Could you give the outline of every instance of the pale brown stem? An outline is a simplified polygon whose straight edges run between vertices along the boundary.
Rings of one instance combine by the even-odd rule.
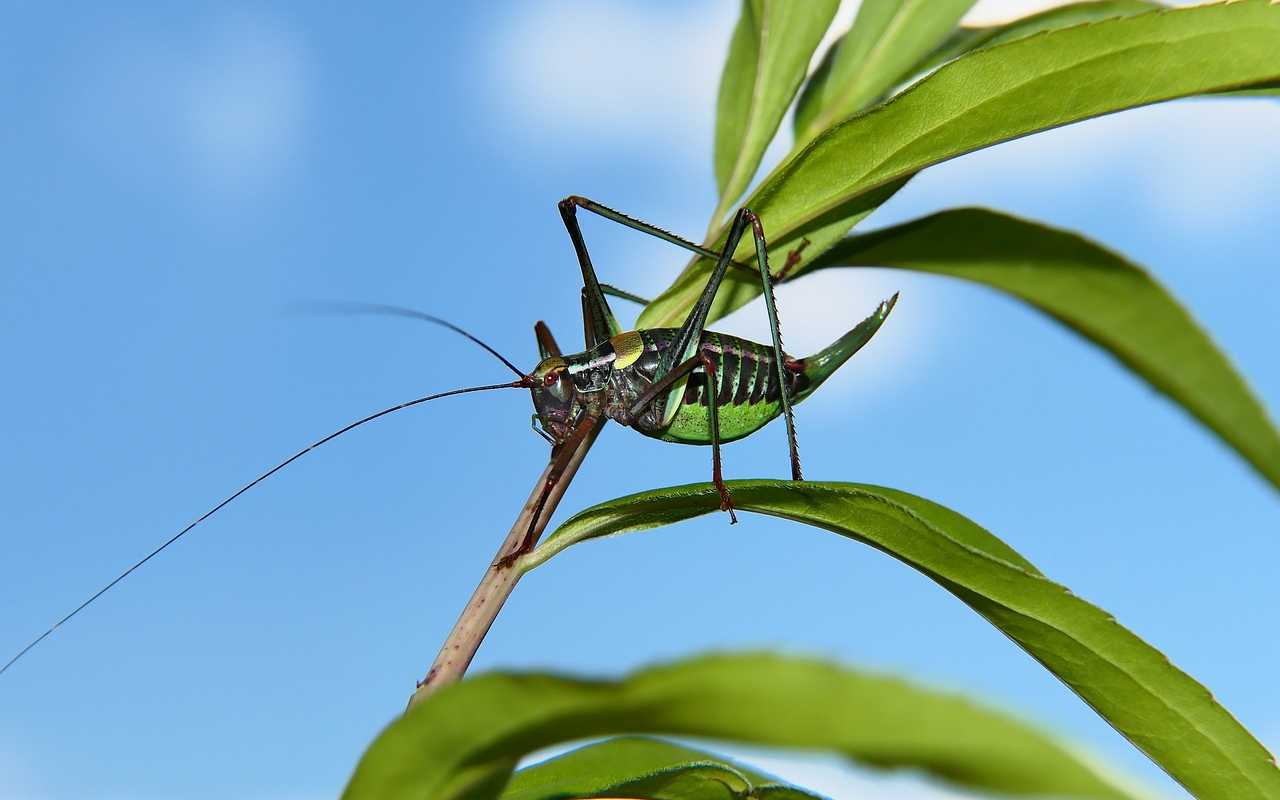
[[[493,622],[524,571],[519,564],[502,561],[524,543],[544,487],[554,468],[554,458],[536,482],[531,494],[497,553],[444,643],[434,662],[407,704],[411,708],[440,687],[457,681],[463,676]],[[583,459],[598,435],[602,425],[596,424],[584,437],[573,452],[547,497],[542,512],[533,528],[534,541],[541,535]]]

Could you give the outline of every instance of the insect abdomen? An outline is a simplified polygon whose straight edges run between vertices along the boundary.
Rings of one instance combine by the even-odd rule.
[[[781,413],[780,385],[772,347],[731,336],[709,332],[704,335],[702,348],[716,367],[719,430],[721,442],[727,442],[742,438],[758,430]],[[661,435],[664,440],[692,444],[710,444],[708,402],[712,396],[707,390],[705,377],[697,372],[687,383],[680,408],[669,426]],[[794,397],[804,379],[792,370],[785,370],[789,390]]]

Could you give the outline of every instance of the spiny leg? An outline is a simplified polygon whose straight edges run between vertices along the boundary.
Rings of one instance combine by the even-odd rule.
[[[583,278],[582,299],[586,345],[590,349],[622,331],[610,309],[595,272],[576,216],[576,205],[567,199],[559,203],[559,210],[570,237],[579,262]]]
[[[606,295],[626,300],[643,306],[648,304],[652,301],[608,284],[600,284],[602,292]]]
[[[795,481],[803,480],[800,462],[792,408],[788,388],[789,383],[784,362],[785,357],[782,344],[779,320],[773,290],[773,283],[768,266],[767,245],[760,219],[752,212],[744,208],[741,213],[750,221],[756,248],[757,259],[774,350],[774,365],[779,380],[781,404],[786,425],[792,476]]]
[[[599,282],[590,259],[575,212],[579,207],[635,230],[655,237],[706,258],[721,259],[723,255],[650,224],[636,219],[584,197],[570,196],[559,202],[559,209],[574,246],[583,274],[583,310],[587,346],[591,347],[603,340],[619,333],[621,329],[608,306],[605,296],[609,295],[646,305],[648,301],[636,295]],[[728,248],[729,258],[726,265],[754,275],[755,271],[751,266],[733,260],[732,255],[738,240],[731,232],[732,247]]]
[[[731,496],[723,480],[718,419],[719,391],[719,380],[714,360],[704,351],[700,351],[699,356],[704,371],[706,382],[705,390],[707,394],[708,422],[712,450],[713,472],[713,482],[720,496],[721,501],[720,510],[728,511],[732,524],[736,524],[737,520]]]
[[[718,422],[719,382],[715,365],[706,353],[700,350],[696,355],[683,362],[649,386],[628,409],[625,424],[630,425],[658,399],[666,396],[670,388],[680,379],[687,376],[699,366],[703,367],[707,381],[709,425],[713,462],[713,481],[721,497],[721,509],[730,512],[731,524],[738,522],[733,509],[732,499],[723,481]]]
[[[792,480],[803,480],[794,425],[794,417],[788,388],[789,384],[771,276],[769,270],[766,240],[759,217],[747,208],[742,208],[735,216],[722,251],[705,288],[665,354],[657,372],[657,377],[674,389],[668,394],[667,410],[680,401],[676,393],[679,388],[674,381],[663,381],[677,364],[684,364],[699,353],[704,325],[717,292],[747,225],[751,226],[757,254],[757,264],[762,285],[774,348],[774,363],[780,388],[780,401],[787,430]]]
[[[699,356],[695,355],[675,367],[650,385],[637,399],[628,410],[627,425],[631,425],[652,403],[671,389],[677,381],[686,376],[702,363]]]
[[[735,216],[727,237],[725,247],[718,256],[711,275],[702,293],[694,304],[687,318],[663,356],[659,371],[659,376],[674,365],[694,356],[699,349],[705,324],[717,292],[732,261],[732,257],[749,223],[749,211],[742,209]]]
[[[720,253],[695,243],[652,224],[641,221],[590,199],[574,195],[561,200],[562,209],[567,204],[585,209],[600,216],[640,232],[657,238],[709,259],[719,259]],[[754,275],[756,270],[748,264],[732,261],[731,266]]]

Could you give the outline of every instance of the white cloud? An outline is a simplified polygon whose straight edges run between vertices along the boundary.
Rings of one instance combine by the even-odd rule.
[[[197,54],[182,81],[177,111],[183,137],[193,162],[206,181],[229,188],[249,188],[276,175],[289,164],[303,128],[309,98],[310,72],[304,49],[295,35],[263,18],[241,17],[222,22]]]
[[[1000,24],[1014,19],[1073,2],[1073,0],[979,0],[964,17],[963,24],[975,26]]]
[[[35,771],[30,765],[20,760],[16,739],[7,736],[0,740],[0,778],[0,797],[16,800],[33,800],[46,796],[45,792],[38,789],[39,781]]]
[[[979,0],[963,18],[962,24],[973,26],[997,25],[1053,8],[1077,2],[1079,0]],[[1165,5],[1193,5],[1213,0],[1165,0]]]
[[[508,114],[513,106],[532,134],[582,147],[614,148],[618,141],[662,141],[673,156],[695,162],[710,158],[714,99],[724,51],[738,8],[733,1],[695,8],[614,2],[593,4],[526,4],[499,34],[497,47],[484,49],[501,57],[490,66],[493,87]],[[1269,137],[1280,125],[1280,102],[1261,100],[1197,100],[1135,110],[1054,130],[973,153],[925,173],[907,193],[955,204],[983,187],[1038,180],[1047,192],[1059,192],[1117,171],[1131,171],[1142,191],[1132,198],[1173,227],[1228,228],[1265,197],[1280,170],[1280,157]],[[859,270],[816,274],[779,289],[779,306],[788,351],[802,356],[827,345],[894,291],[903,288],[903,299],[884,331],[856,358],[856,378],[838,373],[825,393],[847,403],[849,393],[883,392],[922,367],[941,315],[934,282],[906,272]],[[636,247],[633,261],[615,266],[618,284],[644,293],[664,286],[654,264],[677,264],[684,259]],[[976,25],[1030,13],[1058,3],[981,0],[965,20]],[[714,327],[763,342],[770,336],[759,300]],[[855,17],[858,3],[845,0],[825,42],[844,32]],[[779,143],[770,149],[762,172],[784,154],[791,126],[784,123]]]
[[[870,269],[820,271],[776,289],[778,311],[785,349],[795,356],[807,356],[822,349],[873,312],[879,303],[901,290],[902,298],[880,332],[809,401],[809,405],[837,399],[846,410],[853,395],[872,401],[922,371],[922,362],[928,358],[929,343],[936,337],[936,282],[906,271]],[[713,329],[765,343],[772,341],[763,301],[757,300],[715,324]]]
[[[483,50],[498,57],[487,65],[494,103],[541,139],[568,141],[575,147],[612,147],[618,143],[657,142],[692,160],[709,159],[715,100],[722,62],[737,11],[736,3],[725,2],[706,5],[549,2],[519,4],[497,35],[495,44]]]
[[[1280,128],[1280,103],[1270,99],[1214,99],[1200,98],[1135,109],[1030,136],[962,157],[923,176],[933,193],[951,184],[971,187],[1017,179],[1041,181],[1060,193],[1074,185],[1098,183],[1098,175],[1124,175],[1141,187],[1141,194],[1132,198],[1164,218],[1164,223],[1185,228],[1221,231],[1248,217],[1251,209],[1268,198],[1280,172],[1280,152],[1275,149],[1272,132]]]
[[[308,55],[300,38],[271,17],[240,15],[219,18],[203,29],[194,42],[176,40],[169,34],[140,28],[103,40],[100,52],[86,54],[83,71],[74,78],[63,99],[63,120],[71,136],[125,183],[151,184],[175,178],[189,182],[194,200],[240,206],[247,196],[271,186],[285,173],[303,140],[312,84]]]

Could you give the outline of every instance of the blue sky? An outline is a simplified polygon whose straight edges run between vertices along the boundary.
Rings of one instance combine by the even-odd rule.
[[[735,3],[610,3],[531,3],[468,9],[394,7],[370,17],[333,4],[228,4],[206,9],[139,3],[61,10],[42,4],[11,4],[0,37],[3,266],[0,270],[0,343],[8,377],[0,458],[0,643],[15,649],[109,578],[252,475],[351,418],[428,392],[506,378],[500,365],[447,332],[397,319],[313,317],[288,312],[298,301],[345,300],[410,304],[471,327],[522,365],[535,362],[532,322],[545,318],[566,344],[579,332],[577,268],[553,204],[569,192],[587,195],[683,233],[701,233],[714,203],[710,150],[714,92]],[[0,680],[0,796],[21,798],[332,797],[367,741],[404,705],[546,459],[523,393],[452,398],[385,420],[325,447],[239,501],[78,618]],[[791,349],[801,355],[825,345],[897,288],[903,299],[879,338],[799,410],[798,429],[808,477],[881,483],[924,495],[970,516],[1169,654],[1273,747],[1280,743],[1275,564],[1280,557],[1280,498],[1220,443],[1098,351],[1016,303],[973,286],[895,272],[819,275],[782,288],[779,299]],[[752,516],[732,529],[719,517],[570,550],[523,581],[477,658],[476,668],[537,667],[605,674],[710,648],[773,647],[822,655],[972,693],[1045,723],[1169,797],[1181,792],[1043,670],[940,588],[880,554],[817,531]],[[1183,102],[1112,117],[1003,145],[928,171],[870,220],[869,228],[957,205],[984,204],[1088,233],[1152,269],[1209,329],[1272,409],[1280,402],[1277,235],[1280,103],[1219,100]],[[631,491],[707,478],[708,452],[658,443],[614,426],[603,435],[561,508],[566,512]],[[585,233],[605,279],[643,294],[659,290],[683,262],[671,249],[591,219]],[[766,757],[763,765],[837,792],[867,788],[899,799],[953,797],[913,779],[854,776],[822,760]],[[725,450],[730,477],[785,476],[785,437],[777,425]],[[763,311],[752,305],[718,327],[764,339]],[[1004,1],[977,9],[992,16],[1028,6]]]

